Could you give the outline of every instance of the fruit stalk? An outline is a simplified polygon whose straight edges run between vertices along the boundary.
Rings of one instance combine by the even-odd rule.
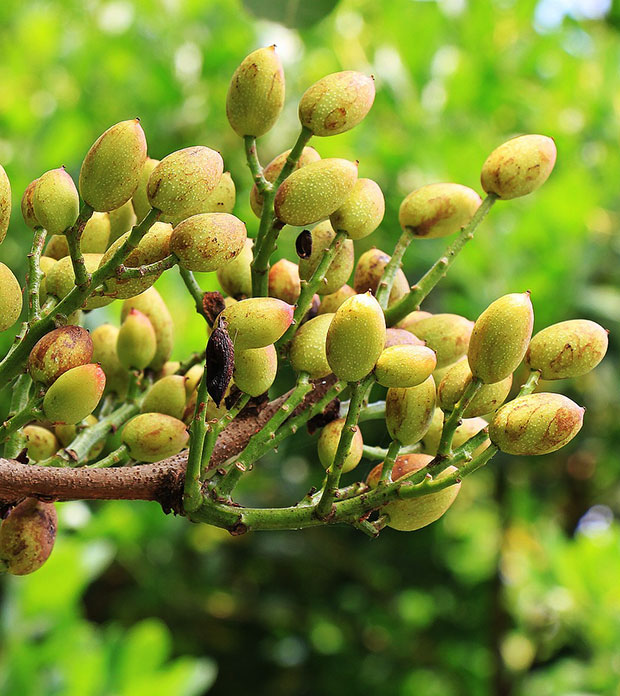
[[[39,320],[41,315],[40,296],[40,284],[44,275],[39,266],[40,259],[44,243],[47,235],[46,230],[39,226],[34,229],[34,236],[31,251],[28,255],[28,273],[26,278],[28,301],[28,324],[31,324]]]
[[[130,457],[128,448],[124,443],[121,446],[103,458],[93,464],[85,466],[88,469],[97,469],[110,467],[119,465],[123,465],[129,461]]]
[[[179,271],[186,287],[194,300],[195,304],[196,312],[203,317],[208,324],[210,324],[203,306],[203,301],[204,293],[195,278],[194,273],[179,266]]]
[[[201,505],[203,497],[201,491],[200,479],[202,455],[207,429],[205,420],[206,414],[206,403],[208,398],[206,369],[204,370],[198,386],[196,404],[190,430],[189,450],[185,478],[183,500],[183,508],[187,513],[197,509]]]
[[[363,455],[365,459],[376,461],[384,461],[388,454],[388,449],[369,445],[364,445],[363,450]],[[402,447],[399,452],[400,455],[418,453],[421,449],[420,442],[406,447]],[[357,422],[361,422],[362,418]]]
[[[218,437],[220,433],[240,412],[247,404],[251,397],[249,394],[241,393],[234,405],[218,420],[209,426],[207,432],[202,454],[201,463],[201,470],[200,477],[201,481],[205,481],[205,473],[209,467],[210,460]]]
[[[255,137],[246,135],[244,138],[244,144],[247,164],[252,174],[253,179],[259,192],[263,194],[268,191],[272,191],[272,184],[263,176],[263,169],[258,158]]]
[[[391,475],[395,461],[401,450],[401,445],[399,441],[395,439],[389,445],[383,464],[381,472],[380,484],[385,484],[391,481]]]
[[[82,235],[87,222],[93,216],[94,209],[85,202],[81,205],[77,221],[65,234],[75,277],[75,284],[80,290],[84,290],[88,288],[90,282],[90,278],[85,266],[85,262],[82,253],[80,244]]]
[[[175,254],[171,254],[158,261],[137,267],[127,267],[123,265],[119,266],[117,273],[118,277],[124,280],[127,279],[141,278],[147,275],[160,273],[171,268],[178,263],[178,259]]]
[[[382,308],[386,311],[390,295],[397,273],[400,268],[403,257],[414,236],[413,232],[410,228],[406,228],[402,233],[397,243],[390,260],[386,265],[376,293],[376,298]]]
[[[451,453],[452,443],[456,429],[461,422],[464,412],[482,386],[482,381],[476,378],[472,379],[456,407],[445,420],[440,441],[437,452],[438,457],[449,457]]]

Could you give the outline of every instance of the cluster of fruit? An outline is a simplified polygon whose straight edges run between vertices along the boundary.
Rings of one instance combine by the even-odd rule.
[[[188,517],[237,530],[299,527],[343,521],[375,536],[385,524],[399,530],[415,530],[439,518],[454,501],[464,477],[486,463],[498,450],[517,455],[542,455],[566,445],[582,427],[583,409],[560,393],[533,393],[539,381],[582,376],[598,364],[607,350],[607,331],[589,320],[557,323],[532,337],[533,311],[529,294],[509,294],[492,303],[475,322],[454,314],[431,314],[419,308],[496,200],[525,196],[546,182],[557,154],[552,139],[535,134],[514,138],[493,151],[481,168],[485,201],[472,189],[455,183],[429,184],[410,193],[400,205],[401,233],[392,256],[374,247],[355,260],[354,242],[374,233],[384,218],[384,196],[377,182],[358,176],[358,163],[338,158],[323,159],[308,143],[312,136],[333,136],[355,127],[372,108],[374,80],[352,70],[326,76],[306,91],[298,107],[302,130],[296,144],[262,168],[255,141],[275,124],[284,103],[284,74],[273,46],[252,52],[235,71],[227,97],[227,115],[232,128],[242,137],[254,183],[249,202],[260,222],[256,236],[248,238],[245,224],[233,215],[236,188],[218,152],[202,145],[179,150],[158,161],[148,157],[145,135],[137,119],[114,125],[93,144],[82,164],[77,188],[64,168],[48,171],[26,187],[21,212],[34,237],[26,286],[27,318],[0,368],[0,378],[14,387],[10,416],[0,428],[5,457],[46,466],[102,469],[165,461],[187,449],[183,506]],[[265,453],[310,421],[321,426],[317,453],[326,473],[324,484],[293,508],[262,510],[239,507],[229,498],[239,478]],[[0,556],[8,571],[19,574],[37,569],[50,552],[56,525],[53,504],[28,498],[11,508],[0,528]],[[183,363],[170,361],[174,331],[171,313],[153,285],[164,271],[176,266],[208,327],[209,341]],[[455,240],[416,285],[411,286],[400,267],[402,258],[413,239],[455,236]],[[0,262],[0,330],[8,330],[22,314],[22,288],[10,269]],[[82,315],[117,300],[123,300],[120,328],[104,322],[91,333],[81,326]],[[359,422],[383,417],[392,442],[387,450],[364,445]],[[296,240],[297,259],[270,262],[279,235],[286,226],[301,227]],[[293,389],[271,402],[264,399],[285,360],[298,375]],[[0,166],[0,241],[6,234],[11,206],[10,182]],[[354,469],[363,457],[382,460],[365,479],[341,488],[341,475]],[[203,293],[192,272],[216,271],[223,293]],[[220,436],[234,431],[235,419],[251,423],[223,455]],[[524,360],[531,375],[512,400],[513,374]],[[386,399],[368,404],[374,385]]]

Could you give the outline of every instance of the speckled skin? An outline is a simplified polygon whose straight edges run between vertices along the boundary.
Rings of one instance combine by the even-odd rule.
[[[79,211],[79,196],[73,180],[63,167],[45,172],[37,181],[32,198],[34,214],[39,224],[47,230],[48,234],[62,234],[76,222]]]
[[[11,200],[11,189],[10,182],[4,169],[0,164],[0,243],[3,241],[7,233],[10,219],[12,205]]]
[[[48,389],[43,400],[43,408],[46,418],[53,423],[76,424],[94,411],[98,404],[104,391],[106,380],[104,373],[99,364],[89,364],[75,367],[62,374]]]
[[[21,203],[21,208],[22,216],[26,225],[32,229],[38,226],[40,226],[38,221],[34,212],[34,193],[38,179],[35,179],[27,186],[22,196]]]
[[[605,356],[608,345],[608,332],[597,323],[587,320],[570,320],[552,325],[537,333],[530,342],[526,355],[526,363],[534,370],[540,370],[542,379],[551,380],[577,377],[587,373],[596,367]]]
[[[385,202],[383,194],[378,184],[371,179],[359,178],[356,183],[351,193],[345,201],[330,217],[331,226],[337,231],[345,231],[350,239],[358,240],[368,236],[377,229],[383,219],[385,211]]]
[[[492,442],[501,450],[509,454],[525,456],[530,455],[543,455],[557,450],[566,445],[581,429],[585,410],[567,397],[556,393],[536,393],[517,398],[502,407],[496,414],[489,427],[489,435]]]
[[[333,313],[319,315],[302,325],[295,335],[291,344],[289,356],[292,368],[298,372],[308,372],[311,379],[319,379],[331,374],[332,370],[327,360],[326,351],[326,339],[328,330],[334,315]]]
[[[425,381],[416,386],[408,388],[390,388],[387,393],[386,400],[386,423],[388,431],[392,439],[397,439],[405,446],[418,442],[425,434],[430,426],[435,408],[436,396],[436,387],[433,379],[430,375]]]
[[[142,167],[137,186],[132,198],[132,205],[138,222],[144,219],[152,207],[149,201],[147,190],[148,182],[152,172],[160,162],[159,160],[147,157]]]
[[[217,278],[223,291],[234,298],[246,297],[252,294],[252,288],[251,265],[253,258],[253,239],[246,239],[243,247],[235,258],[231,261],[220,267],[217,271]]]
[[[376,363],[374,372],[378,383],[386,387],[399,387],[404,388],[418,386],[431,375],[436,365],[436,357],[434,351],[425,346],[415,345],[396,345],[383,350]]]
[[[357,163],[337,158],[329,158],[310,163],[294,172],[280,186],[275,197],[275,213],[277,218],[286,224],[297,226],[308,225],[325,219],[343,204],[352,191],[357,179]]]
[[[452,410],[459,401],[472,380],[472,375],[467,358],[463,358],[449,368],[438,385],[438,404],[445,411]],[[464,417],[469,418],[480,416],[494,412],[501,406],[509,394],[513,382],[512,373],[502,380],[496,383],[483,385],[479,390],[463,413]]]
[[[22,432],[26,438],[26,444],[28,459],[35,462],[41,461],[54,455],[60,447],[58,440],[55,434],[46,428],[35,424],[31,424],[23,428]]]
[[[252,397],[256,397],[266,392],[271,386],[276,378],[278,365],[276,349],[272,344],[261,348],[242,350],[235,350],[233,380],[238,388]]]
[[[336,419],[327,424],[322,430],[317,444],[317,448],[320,462],[326,471],[333,464],[338,446],[345,419]],[[356,426],[349,453],[346,457],[343,465],[342,472],[346,473],[352,470],[357,466],[361,459],[363,454],[363,439],[360,429]]]
[[[258,137],[263,135],[271,129],[277,120],[283,108],[285,95],[285,80],[281,62],[273,45],[252,52],[244,59],[234,73],[229,86],[226,101],[226,113],[231,127],[241,137],[248,135]]]
[[[224,172],[219,182],[212,192],[208,196],[205,202],[205,208],[204,212],[209,213],[232,213],[236,200],[236,188],[230,172]]]
[[[179,453],[188,443],[189,435],[183,422],[171,416],[159,413],[143,413],[136,416],[127,423],[121,433],[122,442],[129,448],[130,456],[137,461],[150,463],[159,461]]]
[[[53,503],[46,503],[33,498],[26,498],[13,508],[0,526],[0,558],[7,563],[7,573],[20,576],[29,574],[37,570],[45,563],[53,548],[57,531],[57,513]]]
[[[416,310],[406,315],[400,322],[395,325],[395,328],[403,329],[414,333],[413,326],[418,322],[433,315],[428,312],[420,310]]]
[[[227,213],[204,213],[188,218],[175,227],[170,240],[170,251],[178,256],[180,267],[193,271],[205,272],[217,270],[235,258],[243,248],[247,237],[247,232],[244,223],[236,217]]]
[[[80,248],[83,253],[91,253],[102,254],[106,251],[110,237],[110,221],[108,213],[97,213],[96,211],[86,224],[80,240]],[[64,234],[57,234],[51,236],[45,248],[45,254],[50,257],[57,260],[69,255],[69,251],[67,239]]]
[[[174,325],[172,317],[164,300],[155,288],[151,287],[141,294],[127,300],[123,304],[121,318],[124,319],[132,308],[138,309],[148,317],[155,331],[157,342],[156,354],[148,366],[157,372],[169,358],[172,351],[174,339]]]
[[[130,231],[137,221],[133,206],[131,199],[117,209],[110,211],[107,215],[109,219],[110,226],[109,243],[116,241],[122,235]]]
[[[422,444],[424,453],[435,456],[440,442],[444,420],[444,413],[440,408],[436,408],[430,426],[422,440]],[[488,425],[487,421],[480,417],[462,419],[461,423],[457,428],[454,434],[452,445],[454,450],[466,442]],[[474,456],[476,456],[487,448],[490,442],[487,440],[474,452]]]
[[[469,365],[473,375],[487,384],[499,382],[514,372],[525,356],[532,333],[534,318],[533,309],[529,293],[513,293],[504,296],[493,302],[476,320],[469,343],[468,356]]]
[[[22,309],[22,294],[20,286],[14,274],[4,263],[0,262],[0,331],[3,331],[13,326],[19,317]]]
[[[386,339],[384,349],[393,346],[409,345],[418,346],[423,346],[426,344],[413,334],[407,330],[391,327],[386,330]]]
[[[56,262],[51,268],[46,277],[46,289],[48,293],[62,299],[75,287],[75,276],[70,256],[65,256]],[[112,302],[112,298],[103,296],[93,295],[86,300],[82,307],[89,310],[104,306]],[[88,273],[92,273],[98,268],[103,254],[95,254],[87,253],[83,255],[85,267]]]
[[[71,368],[90,363],[93,357],[93,342],[87,330],[78,326],[64,326],[53,330],[42,337],[35,345],[30,352],[27,365],[30,374],[33,380],[47,385],[51,384],[62,374]]]
[[[426,342],[427,346],[434,350],[437,356],[437,368],[442,368],[455,362],[464,356],[467,352],[474,323],[459,315],[445,313],[433,315],[416,322],[413,329],[417,337]]]
[[[383,275],[385,267],[392,257],[379,249],[373,247],[362,254],[359,258],[355,269],[353,285],[356,292],[360,293],[369,291],[375,294],[379,283]],[[402,269],[398,269],[390,295],[388,304],[390,305],[397,301],[409,292],[409,283]]]
[[[524,135],[512,139],[502,144],[492,152],[484,163],[481,174],[481,183],[484,190],[488,193],[494,193],[500,198],[506,200],[526,195],[536,190],[545,183],[555,164],[557,152],[553,139],[542,135]]]
[[[250,348],[260,348],[276,342],[285,332],[292,322],[294,307],[276,298],[265,298],[259,297],[240,301],[226,308],[221,314],[218,322],[222,319],[226,320],[228,332],[236,350],[244,350]]]
[[[138,118],[117,123],[103,133],[91,147],[82,164],[79,177],[79,188],[81,197],[97,211],[106,212],[117,209],[132,197],[137,187],[147,155],[147,145],[145,135]]]
[[[116,346],[119,330],[117,327],[110,324],[102,324],[93,331],[91,335],[93,343],[93,361],[100,364],[106,376],[106,383],[105,392],[115,392],[122,398],[126,395],[129,377],[128,371],[121,365],[116,352]]]
[[[176,151],[162,159],[153,170],[147,183],[147,196],[151,206],[162,211],[161,219],[176,225],[187,218],[204,212],[209,203],[210,195],[218,185],[223,173],[223,161],[219,152],[203,146],[195,146]]]
[[[281,259],[273,264],[269,270],[269,296],[275,297],[284,301],[290,304],[295,304],[298,300],[301,289],[298,265],[286,259]]]
[[[324,295],[321,298],[318,310],[318,315],[335,313],[345,300],[357,294],[351,286],[345,284],[338,290],[332,293]]]
[[[372,371],[383,349],[386,333],[385,321],[382,309],[376,300],[370,293],[354,295],[344,302],[335,314],[329,327],[326,339],[326,354],[329,365],[337,378],[349,382],[355,382],[362,379]]]
[[[353,269],[354,261],[354,249],[352,240],[346,239],[341,245],[329,267],[323,281],[317,290],[318,295],[328,295],[336,292],[347,282]],[[299,259],[299,275],[302,280],[309,280],[333,240],[335,233],[329,221],[324,221],[315,226],[312,230],[312,251],[308,259]]]
[[[156,335],[152,324],[146,315],[136,309],[131,309],[123,321],[117,339],[116,351],[120,362],[127,370],[143,370],[149,365],[155,355],[156,347]]]
[[[372,106],[375,96],[374,79],[356,71],[342,71],[325,76],[310,87],[301,98],[299,106],[299,117],[302,124],[318,136],[327,136],[340,134],[353,128],[363,120]]]
[[[399,213],[399,221],[402,228],[410,230],[417,238],[437,238],[451,235],[459,231],[469,223],[481,203],[481,198],[475,191],[463,185],[451,183],[437,183],[424,186],[410,193],[402,202]]]
[[[178,419],[182,419],[185,408],[186,400],[185,377],[181,375],[176,375],[172,374],[161,378],[152,385],[147,392],[141,405],[141,412],[163,413]]]

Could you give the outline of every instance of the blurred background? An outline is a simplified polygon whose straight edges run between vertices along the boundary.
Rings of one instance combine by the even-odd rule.
[[[479,189],[479,169],[490,150],[512,135],[537,131],[555,137],[559,161],[548,183],[531,197],[499,204],[424,308],[476,317],[493,299],[507,292],[532,291],[537,329],[567,318],[588,317],[611,329],[611,354],[593,374],[555,387],[588,408],[585,429],[569,447],[544,458],[496,458],[490,467],[468,480],[451,511],[437,523],[411,535],[386,529],[375,542],[348,528],[252,534],[236,539],[219,530],[164,516],[158,506],[145,503],[71,503],[60,506],[61,533],[51,560],[33,576],[1,580],[0,693],[27,696],[155,696],[245,693],[280,695],[381,693],[385,696],[535,696],[620,694],[620,502],[618,332],[620,318],[619,255],[620,8],[608,0],[312,0],[4,0],[0,5],[0,158],[14,186],[14,217],[0,256],[23,280],[30,235],[19,214],[20,193],[35,176],[63,164],[76,176],[83,156],[97,136],[114,122],[140,116],[153,158],[196,143],[220,149],[239,190],[236,214],[255,229],[241,144],[224,118],[227,83],[240,60],[256,47],[277,43],[287,78],[287,106],[276,128],[258,144],[263,163],[291,145],[297,133],[296,104],[304,89],[328,72],[352,68],[375,74],[378,98],[366,121],[347,134],[312,141],[321,155],[360,159],[360,175],[377,180],[386,194],[387,210],[382,229],[359,244],[358,254],[373,244],[390,252],[398,236],[397,212],[401,199],[417,185],[452,180]],[[281,448],[243,482],[239,498],[257,505],[290,504],[321,478],[313,439],[305,437]],[[204,344],[204,329],[174,271],[157,282],[178,321],[175,357],[181,358]],[[444,240],[422,240],[409,247],[404,269],[413,282],[442,251]],[[90,326],[116,318],[115,304],[88,316]],[[386,446],[387,433],[377,428],[364,431],[371,443]],[[294,234],[285,230],[279,254],[289,255]],[[213,274],[200,277],[205,290],[218,287]],[[3,353],[12,336],[0,338]]]

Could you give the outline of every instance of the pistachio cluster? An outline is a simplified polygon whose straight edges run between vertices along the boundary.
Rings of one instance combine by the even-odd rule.
[[[0,364],[0,380],[13,384],[12,412],[0,429],[6,459],[74,470],[132,468],[138,478],[147,463],[165,467],[179,455],[186,461],[182,510],[190,519],[223,526],[235,534],[248,529],[288,529],[336,522],[350,524],[375,537],[385,525],[401,530],[417,530],[442,516],[458,496],[462,479],[483,465],[499,450],[514,455],[542,455],[564,447],[581,429],[584,409],[555,391],[533,393],[540,381],[581,377],[604,359],[608,333],[592,321],[577,319],[554,324],[533,336],[534,315],[529,293],[513,293],[497,299],[476,319],[421,310],[419,306],[441,278],[495,202],[535,192],[549,177],[557,155],[551,137],[522,135],[499,146],[482,165],[481,182],[486,198],[458,183],[430,183],[408,194],[399,208],[399,230],[392,255],[373,247],[356,258],[354,243],[371,235],[383,221],[386,203],[378,182],[358,176],[364,164],[336,157],[322,158],[309,139],[335,136],[357,126],[368,114],[375,96],[374,78],[349,70],[329,75],[308,88],[299,103],[300,138],[262,168],[255,140],[275,126],[284,104],[284,73],[274,46],[251,52],[233,75],[226,101],[227,120],[242,140],[253,182],[249,206],[261,222],[252,234],[235,214],[236,188],[218,149],[192,145],[156,160],[148,156],[146,136],[137,118],[113,125],[95,141],[83,160],[77,185],[63,166],[43,173],[26,188],[21,201],[22,218],[34,234],[25,291],[27,308],[16,341]],[[294,507],[263,510],[238,506],[231,497],[237,482],[265,453],[306,425],[319,429],[317,467],[326,470],[323,482]],[[15,500],[0,528],[0,559],[9,573],[22,574],[38,568],[50,554],[57,526],[54,506],[34,496]],[[183,361],[172,360],[175,321],[154,283],[175,265],[206,324],[208,340]],[[452,244],[413,286],[400,267],[412,241],[453,236]],[[22,287],[9,268],[0,263],[0,331],[10,330],[22,313]],[[386,449],[364,444],[360,422],[381,417],[392,444]],[[7,233],[12,201],[9,179],[0,166],[0,242]],[[297,258],[272,260],[279,234],[295,235]],[[268,396],[286,363],[297,376],[289,391]],[[216,272],[222,293],[204,293],[193,272]],[[340,479],[366,460],[378,460],[368,475],[342,487]],[[106,321],[106,305],[122,301],[120,326]],[[513,381],[521,363],[531,374],[520,388]],[[82,327],[85,313],[100,317],[91,332]]]

